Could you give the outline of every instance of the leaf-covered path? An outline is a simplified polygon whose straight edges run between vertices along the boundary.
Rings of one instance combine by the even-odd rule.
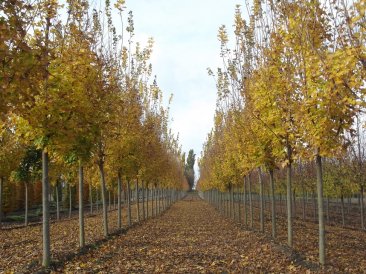
[[[306,272],[305,268],[293,265],[290,258],[284,254],[279,247],[272,243],[264,235],[244,230],[220,215],[216,210],[196,196],[190,195],[185,199],[175,204],[166,212],[158,218],[151,219],[129,230],[126,234],[117,236],[88,253],[75,258],[58,270],[62,272],[83,272],[134,273],[138,272],[150,273],[154,272],[169,273],[219,272],[223,271],[236,272],[286,272],[293,271]]]

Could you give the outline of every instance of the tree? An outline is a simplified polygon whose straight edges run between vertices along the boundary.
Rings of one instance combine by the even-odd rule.
[[[195,176],[194,167],[195,161],[195,157],[194,150],[192,149],[190,149],[186,160],[185,169],[185,176],[187,180],[189,185],[190,191],[192,190],[194,186]]]

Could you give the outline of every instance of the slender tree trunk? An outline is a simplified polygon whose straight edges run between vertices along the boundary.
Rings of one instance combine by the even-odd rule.
[[[288,233],[288,244],[291,248],[293,245],[293,237],[292,218],[292,173],[291,154],[292,152],[290,147],[288,146],[287,151],[288,149],[288,158],[289,162],[287,165],[287,213]]]
[[[141,181],[142,198],[142,217],[144,221],[146,217],[145,208],[145,196],[144,185],[144,181]]]
[[[246,181],[247,181],[246,178],[248,177],[244,176],[244,202],[243,201],[244,205],[244,221],[246,226],[248,225],[247,206],[247,200]]]
[[[69,219],[71,218],[72,212],[72,190],[70,182],[68,185],[69,189]]]
[[[139,195],[139,186],[138,179],[136,179],[136,184],[135,182],[136,190],[135,188],[136,193],[135,191],[136,195],[136,208],[137,218],[137,222],[140,222],[140,210]]]
[[[238,205],[238,222],[241,223],[242,223],[242,219],[241,208],[241,200],[242,194],[240,190],[241,189],[237,189],[238,195],[239,198],[237,203]]]
[[[2,208],[2,204],[3,190],[3,186],[4,178],[0,176],[0,229],[2,226],[2,213],[3,215]]]
[[[26,182],[24,182],[25,192],[25,215],[24,222],[25,226],[28,226],[28,183]]]
[[[330,201],[329,200],[329,196],[327,196],[327,209],[326,207],[327,213],[327,221],[328,225],[330,221],[330,216],[329,205]]]
[[[97,187],[96,192],[96,208],[98,214],[99,211],[99,191]]]
[[[98,166],[99,166],[100,175],[101,183],[102,205],[103,203],[103,223],[104,233],[104,237],[108,237],[109,232],[108,231],[108,219],[107,200],[106,202],[107,196],[106,198],[107,194],[105,179],[104,168],[104,164],[101,160]]]
[[[269,172],[270,187],[271,193],[271,207],[272,231],[272,237],[275,239],[277,237],[276,232],[276,210],[275,195],[274,178],[272,169],[270,169]]]
[[[364,189],[363,185],[361,185],[360,190],[360,204],[361,220],[361,229],[365,230],[364,213]]]
[[[342,193],[341,195],[341,211],[342,215],[341,213],[342,217],[342,227],[346,226],[345,225],[345,214],[344,201],[344,197]]]
[[[79,161],[79,239],[80,241],[79,242],[80,248],[84,248],[85,244],[85,239],[84,220],[84,208],[83,197],[84,177],[84,173],[82,164]]]
[[[127,206],[128,210],[127,211],[128,215],[127,213],[128,221],[128,226],[130,227],[132,223],[131,222],[131,199],[130,186],[130,182],[128,179],[127,184]]]
[[[319,233],[319,261],[321,265],[325,265],[325,227],[324,220],[323,199],[323,185],[322,164],[321,157],[319,154],[316,156],[317,178],[317,182],[318,204],[318,211]]]
[[[263,184],[261,168],[259,166],[258,171],[259,178],[260,194],[260,231],[263,232],[264,232],[264,195]]]
[[[111,200],[111,192],[112,191],[108,190],[108,205],[109,211],[112,210],[112,206],[110,205],[112,205]]]
[[[60,219],[60,210],[59,195],[59,184],[57,180],[56,183],[56,217],[58,222]]]
[[[293,190],[293,218],[297,217],[296,216],[296,192],[294,188]]]
[[[251,184],[250,173],[248,176],[249,195],[249,201],[250,217],[250,227],[253,228],[253,208],[252,193]]]
[[[315,194],[313,191],[313,216],[315,224],[316,222],[316,212],[317,214],[316,205],[316,201]]]
[[[121,174],[122,173],[118,172],[117,184],[118,191],[117,195],[118,203],[118,228],[121,229],[122,227],[122,214],[121,203],[121,199],[122,183]]]
[[[93,200],[92,193],[93,195],[92,190],[92,186],[90,181],[89,183],[89,195],[90,209],[90,213],[92,216],[93,212]]]
[[[42,230],[43,240],[43,252],[42,267],[49,267],[51,259],[50,248],[50,234],[49,211],[49,189],[48,166],[48,152],[44,149],[42,152],[42,196],[43,218]]]
[[[149,197],[150,191],[148,187],[148,183],[146,183],[146,210],[147,220],[149,217]]]

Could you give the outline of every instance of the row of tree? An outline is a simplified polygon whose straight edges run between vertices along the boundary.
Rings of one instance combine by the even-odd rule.
[[[308,181],[312,189],[316,188],[317,198],[319,230],[319,263],[325,264],[325,241],[323,197],[325,179],[327,195],[351,195],[358,191],[361,196],[361,219],[363,228],[363,192],[365,184],[364,153],[361,125],[365,101],[366,45],[366,0],[357,0],[350,5],[345,0],[329,1],[288,1],[254,0],[252,6],[246,3],[249,19],[243,19],[240,7],[236,8],[234,29],[235,41],[231,50],[227,32],[223,25],[219,30],[218,38],[221,42],[221,55],[224,66],[215,73],[209,69],[209,74],[213,76],[217,85],[218,97],[214,128],[207,138],[199,164],[201,177],[198,184],[202,190],[217,189],[225,192],[236,186],[243,187],[243,178],[248,185],[252,171],[257,170],[260,197],[263,197],[263,172],[268,172],[272,202],[272,225],[275,226],[275,193],[277,185],[274,181],[274,173],[279,169],[286,171],[287,216],[288,230],[288,245],[293,246],[292,214],[293,174],[294,167],[300,170],[299,185]],[[310,167],[316,169],[315,176],[307,178],[305,170]],[[263,198],[260,207],[261,220],[263,224]],[[305,189],[300,191],[305,194]]]
[[[83,199],[84,195],[84,169],[88,169],[89,185],[95,185],[99,176],[103,214],[104,235],[108,237],[107,185],[118,185],[118,197],[121,193],[121,183],[136,180],[144,181],[146,187],[157,186],[161,188],[180,189],[187,185],[184,175],[184,161],[178,141],[169,128],[169,109],[163,106],[162,93],[157,84],[156,78],[152,80],[152,68],[149,62],[154,41],[150,38],[145,48],[134,42],[134,23],[131,11],[125,20],[125,4],[123,0],[118,0],[112,8],[109,0],[93,8],[87,0],[69,0],[63,5],[56,0],[14,0],[0,2],[0,194],[1,198],[4,180],[23,183],[25,187],[25,204],[27,208],[28,186],[42,178],[43,232],[43,266],[50,265],[49,203],[50,183],[56,186],[60,181],[74,184],[78,177],[80,233],[80,247],[84,247]],[[120,15],[120,28],[116,28],[112,20]],[[0,215],[2,202],[0,197]]]

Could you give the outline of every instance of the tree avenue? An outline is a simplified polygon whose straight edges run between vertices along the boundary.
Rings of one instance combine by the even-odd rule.
[[[249,20],[243,19],[239,5],[235,13],[235,40],[231,49],[225,26],[220,27],[218,37],[221,43],[221,54],[224,64],[216,73],[209,69],[209,74],[215,78],[218,96],[214,127],[208,136],[199,163],[201,177],[198,183],[199,189],[207,191],[206,197],[221,209],[229,199],[229,212],[234,206],[233,195],[226,196],[235,188],[245,196],[234,201],[244,204],[245,223],[247,224],[247,202],[249,202],[249,218],[253,219],[252,200],[253,195],[259,199],[260,230],[263,231],[263,174],[268,172],[268,191],[271,203],[272,236],[276,239],[276,202],[282,197],[282,193],[286,193],[288,240],[288,245],[293,247],[293,222],[296,211],[296,198],[302,198],[305,217],[305,197],[311,192],[318,206],[313,208],[318,216],[319,234],[319,264],[326,264],[325,215],[329,218],[329,198],[342,198],[343,207],[345,195],[359,197],[361,226],[364,230],[364,171],[362,167],[364,160],[362,143],[363,133],[361,128],[365,101],[365,1],[354,1],[350,6],[341,1],[254,1],[250,8]],[[334,173],[340,169],[349,170],[359,163],[354,174],[344,172],[338,180],[342,190],[340,194],[335,192]],[[308,179],[306,173],[310,164],[316,171]],[[260,183],[253,188],[254,174]],[[355,187],[352,181],[354,176],[359,188]]]
[[[86,0],[67,1],[47,0],[29,1],[25,0],[1,1],[0,8],[0,52],[1,56],[0,79],[0,222],[3,211],[7,212],[18,207],[13,202],[15,195],[3,193],[4,187],[10,188],[17,183],[24,183],[25,199],[25,225],[28,225],[28,203],[36,203],[33,193],[33,184],[42,178],[43,224],[43,266],[47,267],[51,264],[50,239],[50,199],[57,202],[57,219],[60,218],[60,200],[69,197],[71,215],[74,200],[78,200],[79,218],[79,247],[83,248],[87,239],[84,230],[84,215],[85,201],[89,200],[91,211],[96,207],[92,203],[102,201],[104,236],[110,235],[108,224],[108,201],[111,209],[111,196],[118,195],[119,228],[122,229],[122,194],[131,201],[133,192],[127,192],[127,184],[136,183],[130,186],[136,190],[137,197],[134,201],[138,207],[142,204],[144,219],[152,215],[146,207],[156,200],[167,205],[177,199],[179,191],[187,187],[181,150],[178,141],[169,128],[169,113],[162,103],[162,93],[158,86],[156,79],[152,79],[152,68],[149,62],[154,42],[150,38],[145,47],[134,41],[134,26],[132,11],[126,16],[124,0],[119,0],[113,6],[109,0],[105,1],[100,10],[95,8]],[[119,15],[121,30],[115,26],[113,20],[119,17],[112,14]],[[2,208],[4,198],[7,202],[6,208]],[[153,196],[153,191],[160,192],[159,196]],[[144,191],[142,202],[138,196]],[[29,201],[29,188],[33,196]],[[74,196],[77,187],[78,199]],[[95,183],[99,175],[99,185]]]

